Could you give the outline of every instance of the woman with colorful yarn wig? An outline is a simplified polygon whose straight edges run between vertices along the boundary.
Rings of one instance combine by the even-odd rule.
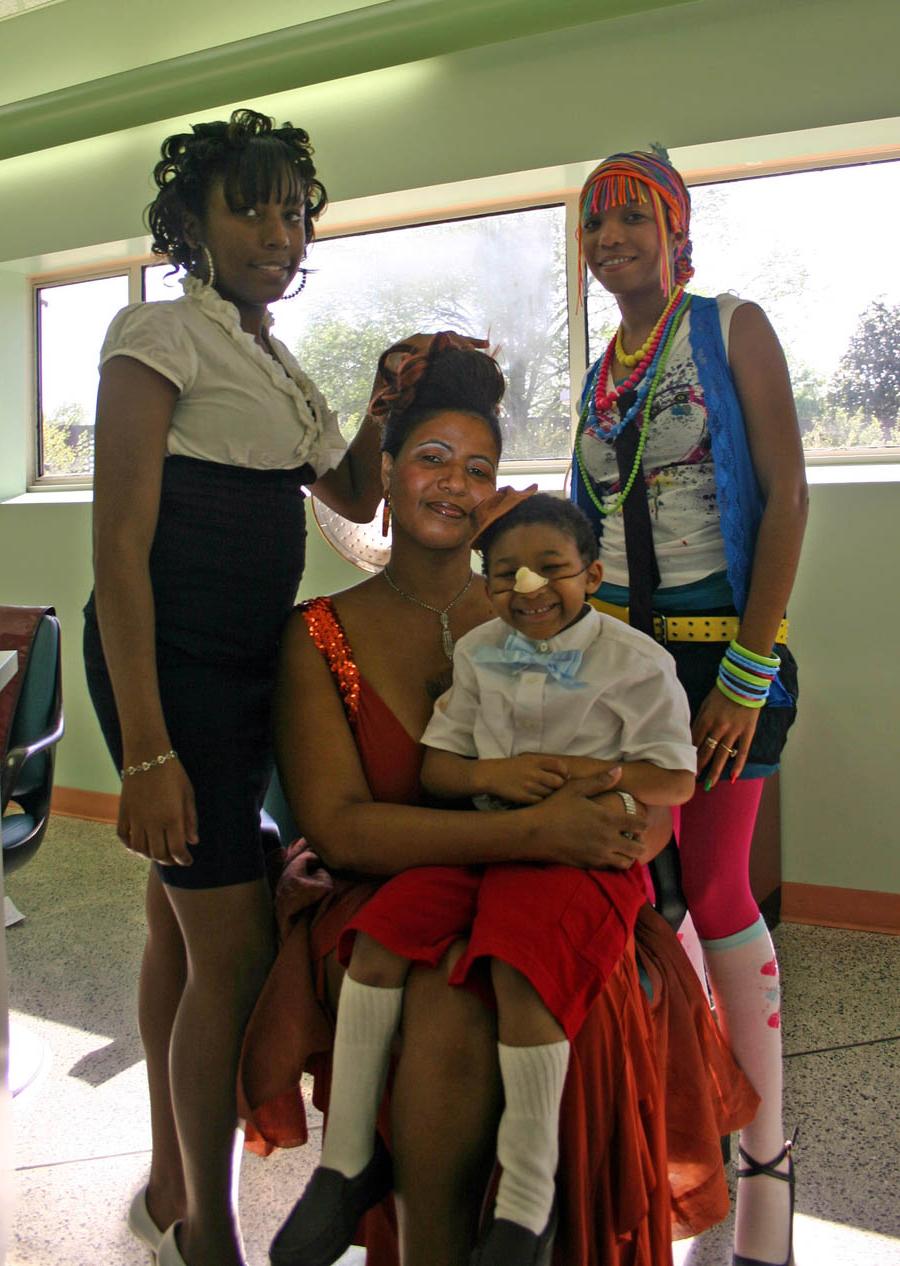
[[[379,502],[379,429],[367,419],[348,448],[322,395],[272,331],[268,306],[294,291],[324,198],[306,132],[248,109],[166,139],[154,174],[158,192],[148,212],[154,252],[186,270],[178,300],[130,304],[115,316],[103,344],[97,412],[93,521],[95,587],[85,611],[85,661],[90,692],[111,755],[122,780],[117,834],[128,849],[151,862],[146,896],[147,936],[139,992],[139,1024],[146,1054],[153,1144],[149,1180],[132,1201],[128,1226],[166,1266],[238,1266],[244,1259],[231,1198],[231,1165],[237,1114],[235,1087],[242,1030],[274,956],[274,929],[259,813],[272,768],[270,707],[279,637],[302,576],[305,546],[305,486],[347,518],[368,522]]]
[[[696,793],[674,816],[685,896],[700,942],[717,1013],[736,1058],[761,1097],[760,1109],[740,1137],[734,1266],[781,1266],[792,1259],[793,1165],[783,1131],[779,977],[773,945],[749,886],[749,853],[764,778],[774,772],[797,704],[796,664],[787,648],[784,616],[799,558],[808,505],[803,456],[787,365],[778,340],[760,307],[727,294],[705,299],[684,290],[691,277],[690,196],[681,176],[657,153],[615,153],[592,171],[580,195],[579,249],[584,266],[616,300],[622,318],[617,332],[584,381],[575,449],[572,496],[591,518],[600,538],[605,577],[593,600],[597,606],[627,620],[667,645],[690,700],[699,774]]]
[[[497,1009],[487,969],[461,984],[453,977],[467,938],[464,931],[413,967],[403,989],[346,975],[346,933],[392,876],[440,864],[470,877],[495,862],[532,861],[626,870],[662,849],[671,833],[668,810],[640,805],[632,817],[614,787],[621,770],[571,780],[538,803],[507,812],[426,803],[421,790],[422,738],[436,698],[449,683],[454,643],[494,615],[484,587],[471,565],[471,542],[477,531],[522,494],[494,491],[501,444],[497,413],[505,382],[492,358],[449,335],[435,337],[428,354],[413,342],[384,356],[382,486],[392,513],[391,555],[385,570],[336,595],[304,601],[287,623],[276,700],[276,744],[281,781],[303,838],[292,847],[275,899],[283,946],[247,1030],[240,1082],[249,1140],[260,1151],[307,1141],[301,1074],[314,1075],[314,1103],[328,1114],[328,1131],[317,1179],[281,1227],[269,1252],[273,1266],[327,1266],[362,1238],[368,1266],[462,1266],[501,1259],[476,1246],[482,1216],[488,1236],[502,1089]],[[724,1218],[729,1208],[719,1136],[753,1116],[757,1098],[717,1031],[705,996],[669,925],[644,902],[571,1046],[559,1115],[558,1225],[545,1236],[520,1236],[506,1266],[670,1266],[673,1220],[684,1235]],[[536,1073],[523,1094],[529,1172],[545,1172],[552,1146],[539,1144],[539,1120],[557,1111],[545,1077]],[[561,929],[575,937],[579,920],[567,906]],[[429,919],[425,907],[409,897],[408,912]],[[600,966],[593,941],[584,954]],[[337,1094],[350,1100],[331,1115]],[[647,974],[642,988],[637,953]]]

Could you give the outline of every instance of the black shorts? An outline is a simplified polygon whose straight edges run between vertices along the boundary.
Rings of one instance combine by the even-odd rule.
[[[782,662],[778,678],[784,693],[774,689],[767,704],[762,708],[742,778],[766,776],[777,770],[788,732],[796,717],[798,693],[798,675],[796,661],[787,646],[779,645],[774,648]],[[714,686],[722,657],[728,645],[724,643],[672,642],[665,646],[675,660],[679,679],[688,697],[693,722],[703,701]],[[725,767],[727,777],[730,761]]]

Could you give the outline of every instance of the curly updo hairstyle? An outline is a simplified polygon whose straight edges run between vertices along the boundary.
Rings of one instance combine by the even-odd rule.
[[[172,135],[162,143],[160,160],[152,172],[159,192],[147,210],[147,223],[153,236],[152,251],[191,271],[197,252],[188,242],[187,220],[190,215],[202,221],[205,215],[213,181],[222,178],[226,202],[232,210],[270,200],[285,201],[295,197],[303,206],[307,241],[314,239],[314,221],[328,203],[325,188],[317,178],[308,133],[288,123],[276,127],[273,119],[247,108],[233,112],[229,121],[217,121],[192,125],[192,132]]]
[[[400,343],[390,348],[379,359],[379,373],[385,385],[371,413],[383,422],[382,451],[396,458],[411,432],[421,423],[440,413],[451,411],[471,414],[483,420],[494,438],[499,456],[503,443],[499,417],[500,404],[505,391],[505,378],[493,356],[476,348],[452,331],[435,334],[425,354]]]

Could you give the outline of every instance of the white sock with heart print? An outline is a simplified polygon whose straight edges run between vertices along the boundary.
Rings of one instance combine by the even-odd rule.
[[[720,1026],[738,1063],[762,1099],[754,1120],[741,1131],[740,1144],[756,1161],[771,1162],[783,1148],[785,1139],[782,1118],[782,1055],[779,971],[774,948],[762,916],[747,928],[729,937],[701,941]],[[767,1263],[782,1264],[788,1256],[790,1205],[788,1183],[764,1175],[738,1181],[735,1252]],[[787,1157],[776,1168],[787,1173]]]

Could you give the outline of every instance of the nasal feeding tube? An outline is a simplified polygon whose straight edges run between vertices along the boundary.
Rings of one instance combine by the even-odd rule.
[[[536,592],[547,585],[547,579],[539,575],[526,566],[522,566],[515,572],[514,592],[527,595]]]

